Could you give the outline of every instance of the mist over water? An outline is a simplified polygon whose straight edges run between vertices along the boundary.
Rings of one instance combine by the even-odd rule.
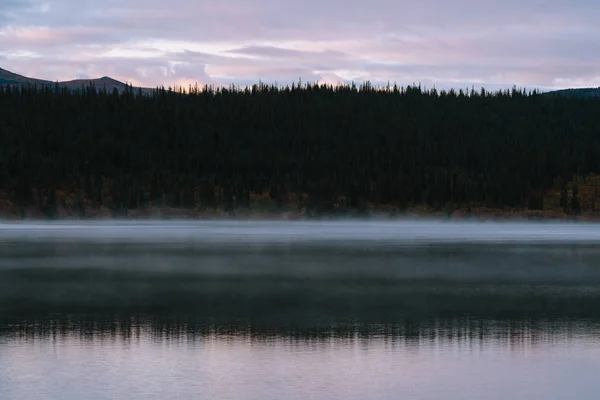
[[[25,239],[31,241],[51,239],[55,240],[76,239],[80,241],[103,242],[178,242],[231,244],[236,243],[277,243],[320,242],[332,243],[357,241],[363,243],[381,242],[399,244],[432,243],[507,243],[600,243],[600,224],[505,222],[501,223],[424,221],[416,220],[395,221],[391,220],[366,221],[259,221],[221,220],[217,221],[205,221],[85,222],[69,222],[41,223],[37,222],[5,223],[0,225],[0,239],[5,240]]]
[[[40,398],[44,399],[73,398],[240,398],[244,399],[313,398],[498,398],[594,398],[600,388],[595,377],[600,371],[600,225],[564,223],[468,223],[421,221],[301,222],[271,221],[2,223],[0,226],[0,398]],[[22,372],[35,366],[40,372]]]
[[[82,312],[200,312],[212,317],[269,318],[294,315],[297,321],[325,318],[367,318],[369,323],[394,316],[427,318],[443,315],[499,316],[532,312],[589,316],[599,313],[591,304],[600,294],[600,226],[568,224],[401,222],[281,222],[220,221],[214,222],[25,223],[0,225],[0,277],[0,306],[6,315],[55,311]],[[518,303],[524,298],[530,299],[525,305]]]

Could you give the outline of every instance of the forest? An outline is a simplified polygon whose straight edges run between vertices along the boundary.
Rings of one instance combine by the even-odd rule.
[[[25,217],[32,209],[48,217],[55,216],[60,205],[84,217],[87,209],[102,208],[111,210],[114,216],[125,215],[131,210],[164,207],[193,210],[222,210],[233,213],[265,198],[279,209],[307,210],[319,214],[347,211],[360,212],[383,205],[400,213],[416,207],[449,212],[480,207],[501,210],[543,210],[559,206],[565,214],[596,210],[596,174],[600,174],[600,98],[575,98],[556,96],[515,88],[491,93],[482,89],[440,91],[416,86],[373,87],[369,84],[338,86],[308,83],[283,87],[261,84],[246,88],[220,87],[158,88],[148,95],[129,88],[121,93],[87,87],[77,91],[58,88],[27,86],[0,87],[0,208],[10,209]]]

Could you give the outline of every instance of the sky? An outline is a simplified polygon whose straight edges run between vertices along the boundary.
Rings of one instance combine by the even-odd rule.
[[[0,67],[22,75],[55,81],[106,76],[143,86],[204,84],[223,85],[246,85],[259,82],[285,84],[296,82],[359,83],[368,80],[377,85],[395,82],[401,86],[419,83],[427,87],[450,88],[484,87],[490,89],[516,86],[543,89],[600,86],[600,0],[325,0],[0,0]]]

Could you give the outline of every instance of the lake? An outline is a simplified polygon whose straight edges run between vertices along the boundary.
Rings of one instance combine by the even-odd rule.
[[[600,390],[600,230],[600,225],[565,223],[491,223],[412,221],[156,221],[148,222],[29,222],[0,224],[0,399],[396,399],[400,398],[423,399],[596,399]]]

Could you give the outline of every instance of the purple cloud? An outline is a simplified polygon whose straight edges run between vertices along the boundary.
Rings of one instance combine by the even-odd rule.
[[[339,0],[307,0],[300,2],[285,0],[100,0],[89,2],[74,0],[3,0],[0,12],[0,66],[18,73],[52,80],[109,75],[117,79],[148,86],[199,83],[248,85],[257,81],[287,83],[313,80],[340,82],[370,80],[375,83],[396,82],[402,86],[416,82],[443,87],[485,86],[489,88],[519,86],[548,88],[571,86],[600,86],[600,2],[588,0],[507,0],[503,2],[492,0],[422,0],[418,2],[403,0],[359,0],[351,2]]]

